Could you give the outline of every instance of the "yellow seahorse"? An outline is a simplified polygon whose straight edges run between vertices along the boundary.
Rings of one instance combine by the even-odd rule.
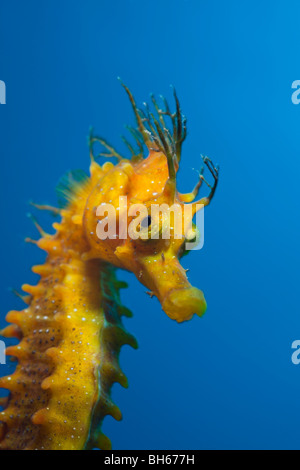
[[[0,378],[0,387],[9,390],[9,395],[0,402],[4,410],[0,413],[0,449],[76,450],[93,448],[110,449],[111,442],[100,430],[105,415],[111,415],[117,420],[121,419],[121,412],[111,399],[110,392],[113,383],[118,382],[126,388],[127,380],[119,366],[118,359],[121,346],[127,344],[136,347],[136,341],[123,327],[121,317],[132,315],[120,302],[119,290],[125,285],[116,279],[115,269],[120,268],[132,271],[160,302],[167,315],[178,322],[190,319],[194,314],[201,315],[205,312],[206,303],[202,292],[190,285],[178,260],[184,253],[185,237],[175,237],[174,216],[169,218],[170,239],[160,237],[165,220],[162,216],[154,223],[150,214],[136,225],[139,231],[148,233],[154,228],[158,238],[120,238],[120,196],[127,197],[128,209],[127,223],[138,220],[129,213],[133,204],[142,203],[148,210],[152,204],[176,205],[180,210],[190,206],[191,211],[182,211],[183,217],[191,219],[201,205],[208,205],[214,194],[218,179],[218,170],[207,157],[203,160],[213,177],[209,195],[195,202],[201,183],[205,180],[202,172],[194,190],[188,194],[180,194],[176,188],[176,176],[179,166],[182,144],[186,136],[186,120],[182,114],[175,91],[176,110],[172,114],[166,101],[161,109],[153,96],[154,111],[138,109],[130,90],[123,85],[131,101],[138,127],[131,130],[138,146],[137,150],[126,140],[132,155],[132,160],[124,159],[105,141],[91,134],[89,142],[91,159],[90,175],[79,180],[78,173],[73,173],[63,180],[64,195],[68,202],[64,208],[56,209],[46,206],[36,207],[56,211],[61,217],[61,222],[53,224],[55,235],[46,234],[36,222],[42,237],[35,244],[47,253],[45,264],[32,267],[33,272],[41,275],[37,286],[24,285],[26,308],[22,311],[10,311],[6,318],[9,324],[2,332],[3,337],[17,337],[20,344],[7,348],[7,354],[16,358],[18,362],[15,372],[10,376]],[[104,219],[99,217],[98,208],[109,202],[118,214],[115,237],[100,239],[97,229]],[[94,149],[97,142],[107,150],[99,155],[118,158],[117,165],[107,162],[100,166],[96,161]],[[170,119],[171,131],[167,128],[166,119]],[[148,157],[143,156],[145,147],[148,151]]]

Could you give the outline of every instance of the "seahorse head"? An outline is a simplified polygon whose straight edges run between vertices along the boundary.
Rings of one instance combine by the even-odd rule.
[[[126,141],[132,153],[132,160],[124,159],[109,145],[102,139],[92,136],[90,142],[92,160],[91,175],[94,185],[86,204],[84,215],[84,228],[91,250],[86,256],[92,258],[100,258],[104,261],[134,273],[141,283],[149,289],[149,294],[158,298],[165,313],[171,318],[179,322],[190,319],[194,314],[203,315],[206,309],[206,302],[202,291],[190,285],[185,271],[178,260],[187,252],[187,243],[193,244],[199,235],[192,220],[196,212],[209,203],[215,191],[218,175],[218,171],[207,157],[203,160],[215,179],[209,195],[195,202],[201,183],[205,180],[201,171],[199,181],[192,193],[180,195],[176,186],[176,176],[179,166],[182,143],[186,136],[186,120],[181,112],[179,102],[175,92],[176,111],[171,113],[166,100],[161,110],[153,96],[154,114],[146,105],[145,110],[138,109],[128,88],[124,87],[129,95],[137,122],[137,129],[131,129],[138,145],[138,152]],[[101,167],[96,164],[93,155],[93,146],[97,142],[105,146],[107,150],[105,155],[118,157],[119,162],[115,165],[107,162]],[[167,117],[171,123],[171,132],[166,123]],[[148,150],[144,158],[144,148]]]

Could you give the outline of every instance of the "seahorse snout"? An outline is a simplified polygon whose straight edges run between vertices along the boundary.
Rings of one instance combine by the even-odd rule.
[[[137,276],[142,283],[149,289],[151,294],[157,297],[164,312],[172,319],[180,323],[191,319],[195,315],[202,316],[206,310],[206,303],[203,292],[190,284],[186,275],[186,271],[181,265],[177,257],[171,249],[162,254],[157,252],[156,256],[148,256],[139,260],[138,272]]]
[[[162,308],[167,315],[178,322],[182,322],[191,319],[194,314],[201,316],[205,313],[207,305],[202,291],[194,287],[189,287],[187,288],[183,288],[175,289],[171,290],[164,300],[162,304]]]

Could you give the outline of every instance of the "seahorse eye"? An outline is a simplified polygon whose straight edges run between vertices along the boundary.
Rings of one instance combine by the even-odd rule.
[[[150,227],[151,225],[151,216],[147,216],[149,217],[146,217],[142,220],[140,225],[142,226],[140,227],[145,229]]]

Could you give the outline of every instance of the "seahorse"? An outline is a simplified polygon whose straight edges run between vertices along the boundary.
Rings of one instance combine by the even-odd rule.
[[[0,387],[9,391],[8,397],[1,399],[0,426],[0,450],[58,450],[111,449],[111,440],[100,431],[104,417],[109,414],[119,421],[122,417],[121,412],[111,399],[111,387],[116,382],[127,388],[127,378],[120,368],[118,360],[121,347],[126,344],[137,348],[136,339],[124,329],[121,316],[131,316],[131,312],[121,304],[120,289],[127,286],[116,278],[116,268],[132,271],[150,294],[157,297],[165,313],[179,323],[189,319],[195,314],[202,316],[206,309],[206,303],[202,291],[191,286],[178,259],[185,254],[186,237],[174,237],[174,218],[169,218],[170,239],[160,237],[165,220],[161,217],[154,223],[150,214],[137,225],[140,231],[149,232],[154,225],[158,238],[136,239],[120,236],[120,197],[126,197],[130,208],[133,204],[142,203],[148,210],[152,204],[175,204],[180,208],[190,207],[190,220],[198,209],[209,204],[216,190],[218,179],[218,170],[209,158],[203,157],[204,163],[213,177],[213,184],[208,183],[201,170],[199,180],[193,191],[186,194],[179,193],[176,186],[176,177],[180,161],[182,144],[187,134],[186,120],[174,90],[176,110],[172,113],[164,97],[161,105],[152,94],[152,107],[138,108],[130,90],[123,84],[131,103],[137,126],[129,129],[134,138],[134,144],[123,138],[132,155],[130,159],[124,158],[106,141],[91,132],[89,138],[90,165],[89,176],[78,172],[69,173],[60,184],[60,192],[66,200],[65,206],[57,208],[36,205],[37,209],[50,210],[60,216],[60,221],[53,224],[55,234],[48,234],[35,222],[41,237],[34,243],[47,254],[45,263],[31,269],[41,277],[36,286],[23,285],[25,309],[21,311],[10,311],[5,318],[9,324],[1,333],[5,337],[19,339],[18,345],[7,347],[7,354],[17,360],[16,372],[0,379]],[[97,216],[98,207],[109,202],[119,213],[114,237],[102,239],[96,231],[104,219]],[[203,181],[211,188],[207,196],[195,201]],[[116,163],[109,161],[99,165],[99,156],[115,157]],[[103,146],[99,154],[95,155],[95,144]],[[128,215],[128,223],[137,219]]]

